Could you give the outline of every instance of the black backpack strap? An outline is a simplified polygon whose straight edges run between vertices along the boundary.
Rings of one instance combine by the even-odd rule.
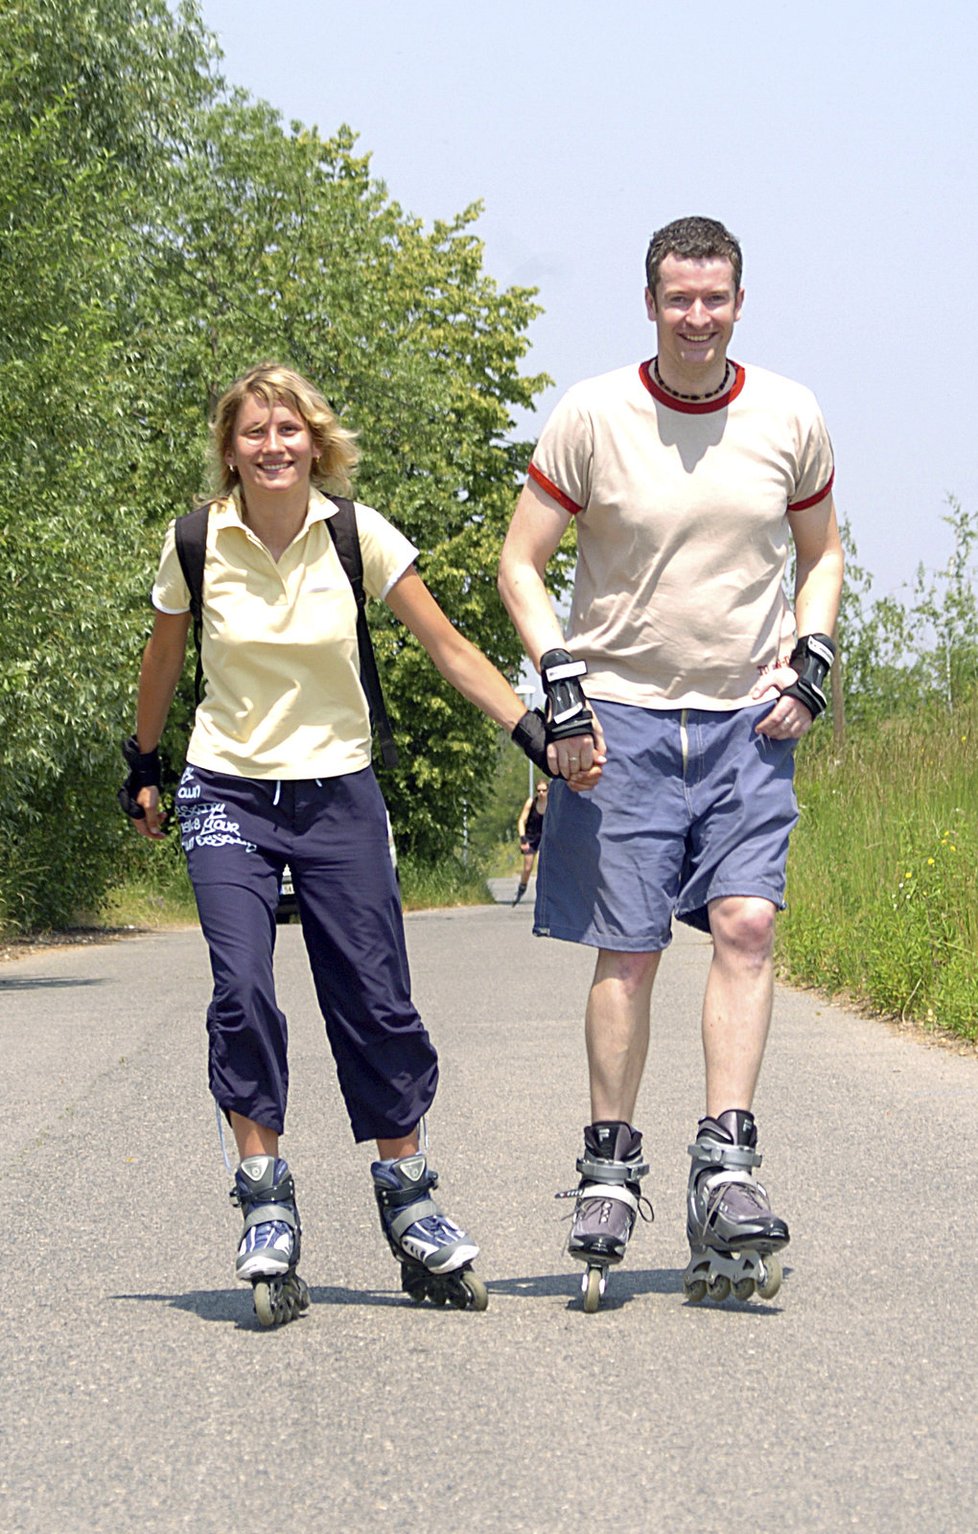
[[[338,509],[326,522],[341,564],[353,590],[357,608],[356,630],[361,681],[366,695],[372,723],[377,732],[383,760],[387,767],[397,766],[398,757],[383,696],[377,664],[366,617],[366,596],[363,584],[363,567],[354,502],[344,497],[332,495],[331,499]]]
[[[210,502],[177,518],[175,524],[175,543],[182,570],[190,593],[190,610],[193,622],[193,634],[197,657],[195,677],[195,706],[201,701],[203,682],[201,651],[204,570]]]

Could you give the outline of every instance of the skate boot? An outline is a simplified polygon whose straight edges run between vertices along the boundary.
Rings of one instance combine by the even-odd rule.
[[[650,1171],[643,1158],[641,1134],[621,1121],[599,1121],[584,1128],[584,1153],[575,1164],[582,1177],[577,1189],[556,1196],[576,1198],[574,1221],[568,1241],[568,1254],[587,1264],[581,1283],[584,1313],[595,1314],[606,1289],[608,1267],[621,1263],[638,1214],[649,1220],[654,1218],[650,1202],[642,1198],[640,1178]]]
[[[687,1230],[691,1256],[683,1278],[685,1297],[694,1304],[707,1297],[721,1303],[732,1292],[737,1300],[747,1300],[756,1292],[762,1299],[773,1299],[782,1283],[782,1269],[778,1251],[790,1241],[786,1222],[772,1214],[766,1190],[752,1174],[763,1158],[756,1152],[756,1126],[751,1112],[728,1109],[716,1119],[706,1117],[699,1122],[696,1142],[688,1148],[692,1159],[688,1185]]]
[[[294,1183],[286,1162],[272,1156],[260,1155],[243,1158],[235,1176],[235,1185],[230,1194],[231,1201],[244,1212],[244,1227],[235,1264],[236,1278],[252,1284],[254,1308],[261,1327],[270,1327],[290,1321],[310,1306],[308,1287],[296,1272],[301,1246],[301,1227],[294,1194]]]
[[[438,1185],[438,1174],[428,1168],[426,1154],[421,1151],[407,1157],[371,1163],[371,1173],[383,1231],[393,1255],[401,1267],[402,1288],[417,1305],[427,1298],[437,1305],[450,1304],[457,1308],[484,1311],[489,1301],[485,1286],[471,1269],[471,1261],[478,1255],[479,1247],[445,1215],[429,1194]]]

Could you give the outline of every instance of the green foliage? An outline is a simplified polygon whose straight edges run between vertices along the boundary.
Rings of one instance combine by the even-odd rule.
[[[183,114],[192,91],[199,94],[203,53],[194,21],[174,21],[164,3],[129,4],[127,0],[27,0],[4,8],[4,43],[0,61],[0,220],[5,252],[0,268],[0,424],[7,466],[0,498],[0,546],[5,596],[0,616],[0,820],[4,827],[0,897],[8,922],[23,926],[61,924],[79,910],[96,908],[116,854],[119,828],[109,821],[110,785],[118,774],[117,743],[137,652],[124,620],[146,578],[125,509],[133,465],[140,453],[139,392],[128,345],[148,235],[145,223],[151,192],[169,170],[176,119],[175,89],[184,82]]]
[[[978,687],[978,605],[975,594],[975,550],[978,543],[978,513],[965,511],[953,497],[948,497],[949,512],[943,519],[954,535],[954,550],[944,567],[933,573],[920,566],[905,604],[893,597],[873,598],[871,577],[859,563],[849,527],[842,527],[847,551],[847,577],[839,623],[840,661],[843,676],[846,720],[854,725],[901,716],[939,702],[951,712]]]
[[[499,846],[506,845],[510,863],[518,867],[520,859],[518,847],[517,824],[530,790],[530,764],[522,752],[515,749],[503,731],[497,733],[495,770],[493,774],[489,796],[480,812],[469,823],[469,843],[473,856],[483,861],[494,861]],[[540,781],[543,775],[533,769],[533,782]]]
[[[0,215],[0,425],[8,468],[0,498],[0,553],[6,593],[0,616],[0,818],[4,826],[0,904],[10,924],[49,926],[96,907],[122,856],[114,793],[121,771],[117,742],[130,728],[138,658],[148,627],[147,596],[165,523],[200,493],[208,414],[218,392],[248,364],[272,355],[307,371],[361,435],[365,465],[357,493],[391,517],[422,549],[422,571],[455,623],[509,673],[517,672],[520,647],[496,594],[493,572],[528,447],[511,441],[513,407],[529,405],[544,380],[520,373],[535,303],[529,289],[500,290],[483,270],[475,204],[429,232],[389,197],[345,127],[330,139],[297,123],[287,130],[269,106],[225,89],[196,5],[150,0],[10,0],[2,5]],[[386,785],[402,850],[432,862],[454,848],[487,786],[482,764],[493,749],[493,727],[443,683],[413,640],[380,605],[372,618],[403,764]],[[164,746],[179,761],[192,710],[188,674]]]
[[[409,857],[399,860],[399,873],[403,907],[407,911],[465,905],[490,904],[492,899],[480,867],[473,862],[467,864],[459,856],[448,856],[432,862]]]
[[[972,698],[949,718],[943,706],[853,732],[840,755],[825,737],[814,751],[806,745],[799,756],[798,785],[801,821],[792,839],[787,911],[778,924],[779,954],[788,973],[796,979],[864,999],[880,1011],[976,1037],[978,1025],[978,769],[973,743],[978,739],[978,698]]]
[[[297,125],[287,134],[270,108],[237,95],[206,114],[197,151],[188,161],[173,243],[163,258],[163,295],[174,307],[169,324],[171,392],[158,400],[159,426],[182,419],[181,439],[201,441],[204,411],[221,385],[261,354],[283,356],[318,382],[344,420],[358,430],[364,457],[356,494],[388,515],[419,546],[421,572],[454,623],[511,676],[520,664],[520,645],[496,594],[494,569],[529,447],[510,441],[513,405],[528,405],[544,380],[519,374],[528,323],[538,311],[528,290],[499,291],[482,269],[482,246],[471,232],[478,204],[428,233],[373,181],[348,129],[327,140]],[[438,676],[424,652],[381,603],[369,614],[402,765],[383,780],[400,846],[431,862],[458,845],[465,807],[474,808],[486,793],[482,763],[492,747],[493,727]],[[147,474],[158,484],[162,468],[147,460]]]

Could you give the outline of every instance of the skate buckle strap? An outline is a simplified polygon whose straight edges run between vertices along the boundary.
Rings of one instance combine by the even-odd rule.
[[[243,1234],[258,1225],[279,1221],[286,1224],[293,1229],[298,1229],[297,1212],[293,1206],[269,1202],[256,1203],[248,1208],[244,1221]]]
[[[750,1147],[725,1144],[714,1141],[699,1140],[688,1146],[688,1154],[699,1163],[730,1167],[756,1167],[762,1164],[763,1157]]]
[[[406,1206],[402,1206],[399,1213],[390,1218],[389,1234],[398,1238],[412,1225],[422,1219],[432,1216],[441,1216],[442,1212],[437,1204],[431,1198],[423,1197]]]
[[[636,1182],[649,1173],[650,1167],[643,1161],[621,1161],[593,1159],[586,1153],[576,1160],[576,1170],[589,1181],[619,1185],[623,1182]]]

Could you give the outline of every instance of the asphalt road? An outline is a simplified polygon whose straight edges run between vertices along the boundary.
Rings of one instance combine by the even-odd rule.
[[[231,1279],[237,1231],[205,1079],[206,952],[197,931],[139,936],[112,944],[54,951],[0,966],[0,1109],[8,1129],[2,1205],[5,1252],[0,1307],[0,1523],[3,1534],[225,1534],[229,1530],[464,1531],[806,1531],[954,1531],[978,1528],[978,1379],[973,1242],[978,1215],[978,1057],[946,1050],[805,995],[781,990],[757,1110],[771,1199],[793,1229],[784,1287],[775,1302],[692,1307],[683,1300],[685,1152],[700,1108],[699,1001],[710,948],[699,936],[680,932],[659,974],[652,1050],[638,1119],[651,1160],[655,1224],[640,1226],[599,1315],[581,1313],[578,1269],[563,1252],[574,1163],[587,1110],[580,1014],[592,960],[573,946],[531,938],[529,910],[501,905],[408,917],[415,994],[442,1054],[442,1086],[430,1128],[445,1207],[479,1239],[491,1304],[484,1315],[410,1306],[379,1231],[368,1175],[369,1149],[353,1146],[321,1032],[297,926],[280,932],[280,994],[292,1027],[292,1095],[286,1152],[296,1175],[305,1230],[302,1266],[314,1299],[306,1318],[274,1333],[256,1329],[249,1292]]]

